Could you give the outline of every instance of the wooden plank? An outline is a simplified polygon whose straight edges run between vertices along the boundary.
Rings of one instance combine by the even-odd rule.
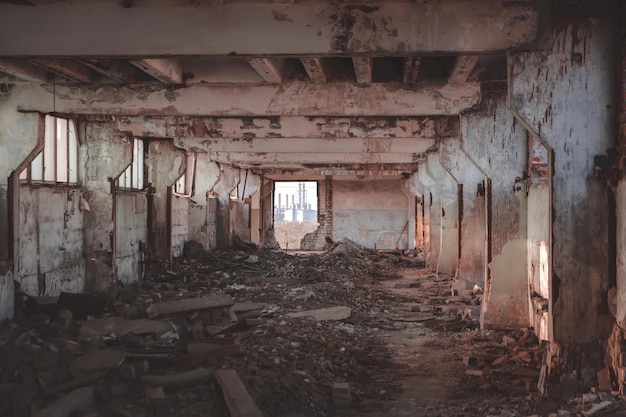
[[[232,417],[264,417],[258,408],[235,370],[231,369],[224,369],[216,372],[217,381],[222,390],[226,404]]]
[[[127,320],[117,317],[109,317],[90,320],[83,322],[79,331],[79,336],[93,336],[106,335],[111,333],[115,333],[119,335],[133,334],[142,335],[154,333],[158,336],[173,330],[171,323],[164,321],[141,319],[131,320]]]
[[[288,314],[287,317],[292,318],[311,318],[317,321],[334,320],[341,320],[349,318],[351,314],[351,308],[343,306],[334,307],[307,311],[292,313]]]
[[[146,310],[148,317],[153,318],[166,315],[180,313],[184,313],[192,311],[223,307],[228,307],[233,306],[234,302],[231,296],[227,294],[219,295],[170,301],[152,304]]]

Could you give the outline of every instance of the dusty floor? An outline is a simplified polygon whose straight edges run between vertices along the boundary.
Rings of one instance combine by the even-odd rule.
[[[589,404],[581,405],[575,392],[569,398],[549,399],[539,394],[536,387],[544,348],[537,343],[530,329],[479,331],[477,321],[481,292],[479,288],[452,295],[450,277],[437,277],[424,268],[419,254],[384,254],[368,250],[350,242],[341,242],[326,252],[294,255],[248,247],[210,254],[188,248],[187,255],[166,270],[148,272],[145,282],[130,286],[116,286],[105,295],[26,298],[14,321],[0,325],[0,416],[27,417],[43,407],[68,409],[61,416],[98,417],[202,416],[226,417],[234,413],[223,400],[229,390],[215,380],[215,373],[230,372],[240,378],[252,404],[266,417],[498,416],[569,415],[603,404],[607,408],[594,415],[626,416],[622,401],[607,394],[586,397]],[[330,317],[319,321],[309,319],[317,308]]]

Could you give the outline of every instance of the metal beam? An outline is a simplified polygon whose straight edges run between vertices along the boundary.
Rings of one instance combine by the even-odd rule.
[[[88,68],[75,61],[51,59],[36,59],[31,61],[31,63],[51,72],[67,79],[82,83],[92,83],[94,80],[94,73]]]
[[[180,61],[173,59],[145,59],[141,60],[131,60],[130,63],[156,79],[166,84],[179,84],[183,83],[183,67]]]
[[[310,138],[271,138],[255,139],[248,141],[243,141],[218,138],[175,138],[174,142],[177,147],[196,152],[258,153],[258,154],[273,153],[277,154],[288,153],[338,154],[342,153],[373,154],[381,155],[386,154],[424,154],[436,145],[435,139],[419,138],[354,138],[332,139]]]
[[[310,79],[315,83],[323,83],[327,82],[327,77],[323,67],[322,66],[321,58],[301,58],[300,60],[304,67]]]
[[[409,58],[405,58],[403,76],[403,82],[409,84],[416,83],[418,77],[421,64],[421,57],[411,57]]]
[[[26,81],[38,83],[46,83],[50,80],[50,75],[48,72],[41,68],[20,60],[12,59],[0,59],[0,71]]]
[[[480,84],[468,83],[459,86],[441,85],[410,87],[403,84],[373,84],[362,86],[349,83],[315,84],[307,82],[292,82],[279,85],[194,85],[172,90],[162,86],[146,86],[141,88],[102,86],[96,90],[71,86],[56,86],[55,109],[49,96],[54,92],[51,88],[25,84],[13,90],[21,110],[54,111],[71,114],[155,115],[248,116],[402,116],[455,115],[476,107],[480,100]]]
[[[368,84],[372,82],[372,58],[366,57],[355,57],[352,59],[355,72],[356,78],[357,83],[362,84]]]
[[[451,84],[461,84],[467,81],[468,78],[478,61],[479,57],[476,55],[461,55],[463,56],[458,56],[455,64],[448,78],[448,82]]]
[[[134,67],[125,62],[118,61],[110,59],[96,59],[85,58],[77,60],[87,66],[96,72],[120,82],[127,83],[134,83],[137,79]]]
[[[530,44],[536,37],[538,17],[536,11],[529,6],[489,0],[449,0],[442,2],[377,2],[368,6],[327,2],[284,4],[267,3],[231,4],[220,5],[172,0],[155,2],[137,2],[130,8],[123,8],[116,1],[55,2],[27,7],[6,2],[0,3],[0,39],[11,39],[0,43],[0,56],[11,57],[66,56],[115,57],[161,57],[174,55],[223,56],[234,54],[239,56],[304,55],[318,56],[342,54],[402,56],[430,53],[457,53],[496,52]]]
[[[254,58],[247,60],[252,67],[266,82],[271,83],[277,84],[282,82],[282,63],[280,60],[267,58]]]

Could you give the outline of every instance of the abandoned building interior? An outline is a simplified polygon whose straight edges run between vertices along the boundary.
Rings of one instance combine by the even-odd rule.
[[[23,337],[2,339],[24,316],[24,300],[45,304],[46,300],[108,294],[134,288],[145,291],[152,276],[187,294],[180,269],[200,264],[233,279],[226,265],[240,264],[243,271],[279,262],[310,262],[340,246],[353,259],[374,261],[422,262],[420,276],[433,282],[420,288],[388,285],[396,300],[444,281],[445,297],[481,296],[473,307],[474,333],[529,330],[525,334],[541,352],[529,389],[545,399],[574,379],[572,395],[597,390],[611,394],[610,406],[618,406],[626,379],[626,182],[622,177],[626,151],[626,4],[620,0],[398,0],[390,1],[258,0],[0,0],[0,321],[4,320],[0,354],[28,344]],[[314,182],[317,227],[302,238],[296,255],[278,247],[273,226],[278,197],[274,185],[282,181]],[[293,407],[274,416],[370,415],[364,406],[331,411]],[[256,411],[234,411],[243,400],[228,400],[238,375],[217,373],[232,416],[257,416]],[[0,402],[15,395],[17,377],[0,372]],[[143,294],[149,318],[166,316],[167,308]],[[64,405],[85,397],[84,384],[62,392]],[[293,291],[282,295],[286,313],[296,311],[302,303]],[[240,288],[227,283],[203,296],[230,297],[225,291]],[[454,415],[541,415],[474,410]],[[0,407],[0,415],[30,415],[17,406]],[[355,288],[337,283],[354,302],[363,295]],[[257,403],[259,390],[238,370]],[[163,400],[154,389],[145,393],[147,403]],[[419,414],[385,413],[379,415],[452,415],[431,410]],[[404,319],[403,325],[424,326],[420,319]],[[39,391],[45,392],[45,377],[38,374]],[[42,415],[71,415],[59,408]],[[57,397],[51,395],[37,402],[42,407]],[[74,323],[85,318],[72,309]],[[333,396],[346,387],[338,380]],[[184,261],[189,251],[203,254]],[[34,330],[24,332],[35,345]],[[270,316],[280,325],[282,312]],[[364,394],[353,402],[368,404]]]

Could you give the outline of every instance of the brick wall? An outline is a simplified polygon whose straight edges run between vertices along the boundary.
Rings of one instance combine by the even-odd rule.
[[[324,181],[318,183],[318,221],[319,225],[316,231],[305,235],[301,242],[301,249],[306,250],[319,250],[324,248],[326,237],[333,238],[333,214],[332,210],[333,204],[332,200],[333,190],[332,176],[326,176]]]

